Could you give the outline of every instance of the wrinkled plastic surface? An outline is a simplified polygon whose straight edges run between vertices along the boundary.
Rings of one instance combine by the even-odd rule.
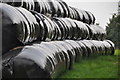
[[[13,6],[18,7],[22,7],[30,11],[30,10],[37,11],[37,12],[45,15],[49,17],[63,17],[63,18],[65,17],[81,21],[88,24],[93,24],[95,23],[95,19],[94,15],[90,12],[88,11],[82,10],[72,7],[68,5],[62,0],[15,0],[7,1],[9,0],[4,0],[1,2],[6,3]]]
[[[11,2],[6,1],[8,0],[3,0],[3,3],[0,3],[1,7],[0,8],[1,14],[3,14],[2,19],[2,41],[3,41],[2,45],[3,49],[2,54],[2,68],[0,68],[0,72],[1,70],[3,74],[2,77],[5,78],[23,78],[33,80],[31,79],[38,78],[50,78],[48,79],[56,78],[64,72],[70,69],[72,69],[75,62],[79,62],[83,59],[86,59],[90,57],[96,57],[100,55],[113,55],[115,50],[115,46],[113,42],[109,40],[103,40],[105,39],[106,31],[100,26],[94,25],[95,21],[95,17],[94,16],[91,12],[83,10],[78,9],[67,5],[64,1],[60,0],[19,0],[17,3],[17,0],[11,0]],[[62,41],[52,41],[54,40],[64,40]],[[42,41],[49,41],[47,42],[40,42]],[[3,4],[6,3],[8,4]],[[32,45],[27,45],[30,44]]]
[[[109,40],[102,41],[92,40],[81,40],[77,41],[71,40],[66,40],[64,41],[59,41],[43,42],[39,44],[35,44],[27,46],[21,47],[16,48],[8,52],[7,54],[3,55],[2,59],[2,63],[3,69],[2,67],[3,74],[3,78],[25,78],[29,79],[40,78],[57,78],[59,75],[68,70],[71,69],[75,62],[81,61],[81,59],[102,55],[109,55],[113,54],[114,44]]]
[[[3,11],[1,12],[0,12],[2,15],[2,53],[4,53],[8,51],[14,47],[19,46],[17,45],[22,45],[22,44],[18,39],[18,38],[22,40],[23,40],[23,38],[25,35],[23,23],[24,23],[24,19],[22,15],[13,7],[6,4],[0,3],[0,5],[3,7],[0,7],[1,10],[0,11]],[[19,36],[17,35],[21,35],[21,37]]]
[[[36,12],[32,11],[30,12],[23,8],[15,8],[16,11],[17,9],[17,13],[18,11],[20,15],[20,19],[22,18],[21,22],[20,27],[16,29],[18,33],[17,34],[17,39],[23,43],[23,44],[27,44],[35,41],[42,41],[40,40],[47,41],[65,39],[87,39],[89,35],[89,30],[87,26],[83,23],[79,21],[70,19],[71,18],[55,18],[51,19],[47,17],[46,16]],[[8,9],[10,6],[7,5]],[[8,17],[10,17],[9,15]],[[18,23],[17,25],[19,25]]]
[[[95,40],[104,40],[106,35],[106,30],[101,27],[102,26],[94,25],[90,25],[90,29],[91,29],[93,35],[92,39]]]
[[[3,53],[4,53],[17,46],[28,44],[32,44],[35,42],[47,41],[60,40],[70,39],[75,40],[91,39],[96,40],[104,40],[106,33],[106,31],[102,28],[100,26],[94,25],[89,25],[82,22],[81,21],[73,20],[69,18],[59,18],[55,17],[51,19],[48,17],[44,15],[34,11],[29,11],[23,8],[19,7],[13,7],[9,5],[2,3],[0,3],[3,7],[1,7],[2,12],[0,13],[3,14],[2,20],[3,22],[2,27],[3,25]],[[87,16],[88,18],[92,17],[91,21],[93,19],[95,19],[91,16],[93,15],[89,12],[84,11],[85,15],[90,14],[92,15]],[[74,11],[76,11],[75,8],[70,7],[72,8],[70,9],[74,9]],[[59,3],[63,5],[60,1]],[[77,11],[76,14],[78,14]],[[9,37],[6,37],[7,36]]]

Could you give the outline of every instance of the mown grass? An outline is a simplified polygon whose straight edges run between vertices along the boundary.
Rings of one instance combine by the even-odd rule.
[[[95,58],[86,59],[81,61],[82,62],[76,63],[73,65],[73,69],[71,70],[69,70],[61,75],[59,78],[117,78],[118,76],[118,60],[117,56],[99,56]]]

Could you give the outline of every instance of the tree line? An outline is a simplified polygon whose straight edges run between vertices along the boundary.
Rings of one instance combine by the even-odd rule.
[[[120,49],[120,15],[114,14],[110,20],[110,23],[107,23],[106,29],[107,33],[107,34],[106,38],[113,41],[117,49]]]

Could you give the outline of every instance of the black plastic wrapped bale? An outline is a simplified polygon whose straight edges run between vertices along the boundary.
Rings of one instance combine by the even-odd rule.
[[[43,21],[46,33],[45,36],[45,41],[49,41],[54,40],[54,37],[56,33],[55,32],[55,27],[56,27],[52,20],[44,15],[41,16],[45,19]]]
[[[96,40],[95,42],[99,45],[97,45],[99,49],[99,55],[105,55],[106,51],[105,47],[103,43],[103,41],[99,41],[99,44]]]
[[[103,44],[105,48],[105,55],[111,55],[112,54],[111,51],[112,51],[111,47],[112,47],[110,43],[106,41],[103,41]]]
[[[88,52],[86,46],[80,41],[76,41],[79,45],[80,46],[83,58],[83,59],[87,59],[88,57]]]
[[[34,1],[35,0],[9,0],[11,1],[6,0],[2,0],[3,3],[6,3],[13,6],[18,7],[22,7],[28,10],[34,10],[34,4],[35,6]]]
[[[54,78],[62,73],[67,70],[66,65],[67,64],[68,64],[69,60],[68,58],[68,62],[66,62],[65,54],[63,52],[59,52],[56,47],[54,47],[48,43],[44,43],[42,44],[30,46],[26,46],[21,50],[23,51],[18,52],[17,50],[13,50],[11,56],[10,53],[7,54],[3,60],[3,62],[5,58],[5,60],[3,69],[3,73],[5,73],[4,77],[2,78],[11,78],[9,77],[16,78],[25,78],[29,79],[38,78]],[[50,48],[47,48],[49,44]],[[54,49],[49,49],[52,48]],[[8,59],[6,59],[7,57]],[[9,61],[7,60],[9,59]],[[6,73],[7,72],[9,73]]]
[[[29,79],[36,78],[54,78],[61,74],[65,71],[72,68],[73,65],[75,60],[75,52],[72,46],[69,44],[63,41],[55,41],[51,42],[43,42],[40,44],[35,44],[31,46],[27,46],[19,48],[19,47],[12,50],[7,53],[8,54],[3,55],[3,78],[31,78]]]
[[[82,22],[75,20],[73,20],[69,18],[53,18],[52,21],[56,23],[58,26],[62,34],[61,35],[62,37],[61,38],[62,40],[67,39],[74,39],[72,40],[81,39],[87,39],[89,36],[89,30],[87,26],[85,26],[87,25]]]
[[[64,34],[63,35],[63,39],[73,39],[75,36],[74,35],[76,31],[76,29],[77,29],[75,24],[72,19],[66,18],[59,18],[55,18],[55,21],[57,19],[57,23],[58,21],[60,25],[61,23],[61,26],[59,26],[61,30],[61,32],[62,30]],[[63,27],[62,28],[62,26],[63,26]]]
[[[68,26],[65,21],[67,19],[63,18],[56,18],[60,21],[59,22],[64,26],[62,27],[65,34],[63,35],[65,40],[66,39],[67,39],[69,35],[69,31]],[[69,24],[69,23],[68,22],[68,24]]]
[[[54,16],[56,17],[63,17],[64,15],[64,11],[61,4],[56,0],[55,1],[58,7],[58,10],[56,14],[58,14]]]
[[[39,46],[46,47],[46,49],[49,49],[48,53],[49,51],[53,52],[51,53],[54,54],[54,55],[57,60],[57,63],[59,63],[59,64],[55,64],[55,68],[54,75],[52,76],[56,77],[62,73],[60,72],[63,72],[67,70],[69,66],[70,62],[70,61],[67,51],[66,53],[67,50],[62,47],[58,47],[61,45],[57,46],[57,44],[54,40],[53,42],[43,42],[40,44],[39,45]],[[61,68],[61,66],[62,66],[62,67]],[[56,75],[56,73],[57,73],[57,74]]]
[[[88,24],[93,24],[95,23],[95,19],[94,15],[90,12],[88,11],[82,10],[69,6],[62,0],[15,0],[7,1],[9,0],[4,0],[1,2],[6,3],[13,6],[18,7],[22,7],[30,11],[33,10],[33,11],[37,11],[37,12],[45,15],[49,17],[65,17],[81,21]]]
[[[89,36],[89,30],[87,26],[82,22],[75,20],[74,21],[77,27],[77,32],[75,32],[75,33],[77,37],[77,39],[87,39]]]
[[[70,28],[69,33],[68,31],[69,35],[69,38],[67,39],[73,39],[71,40],[76,39],[77,39],[76,36],[77,32],[76,34],[77,30],[77,26],[73,20],[69,18],[65,18],[65,21],[67,21],[66,24],[70,24],[70,27],[69,25],[66,27]]]
[[[20,14],[18,10],[17,10],[13,7],[6,4],[0,3],[0,6],[3,6],[1,7],[0,8],[2,12],[0,12],[1,15],[2,13],[2,53],[4,53],[15,47],[19,45],[21,45],[23,44],[19,41],[23,41],[25,36],[25,30],[24,32],[25,28],[24,25],[27,25],[26,21],[22,14]]]
[[[57,22],[53,20],[52,20],[55,26],[55,34],[56,34],[54,38],[54,40],[61,40],[62,38],[62,34],[61,30],[59,26],[59,24],[57,24]]]
[[[36,19],[39,24],[40,29],[38,29],[40,33],[41,34],[37,34],[40,36],[40,39],[37,40],[40,41],[42,40],[43,41],[48,41],[55,40],[59,37],[60,37],[61,32],[58,32],[61,30],[57,27],[59,26],[52,20],[46,16],[34,11],[31,11],[33,15],[34,15]]]
[[[44,19],[43,17],[40,13],[33,11],[30,12],[35,16],[36,19],[39,24],[40,30],[39,28],[40,32],[39,30],[40,34],[39,32],[38,36],[39,34],[38,41],[42,41],[45,40],[46,31],[45,28],[44,21],[43,23]]]
[[[104,40],[106,41],[111,45],[110,50],[111,48],[111,55],[113,55],[115,51],[115,46],[113,42],[109,40]]]
[[[98,56],[98,52],[99,52],[97,48],[97,45],[92,41],[94,40],[90,40],[85,42],[89,42],[89,45],[91,45],[92,53],[92,57],[94,57]]]
[[[81,42],[86,46],[87,50],[88,54],[87,52],[88,56],[88,57],[93,56],[93,52],[92,47],[93,44],[90,43],[89,40],[82,40]]]
[[[51,12],[53,14],[50,16],[54,17],[52,16],[57,16],[57,14],[56,14],[58,10],[58,6],[56,2],[56,0],[51,0],[48,2],[51,8]]]
[[[34,4],[35,6],[34,1],[35,0],[2,0],[3,3],[6,3],[13,6],[17,7],[21,7],[25,8],[29,10],[34,10]]]
[[[104,40],[106,35],[106,30],[101,27],[102,26],[94,25],[90,25],[90,28],[93,34],[93,35],[92,39],[95,40]]]
[[[62,7],[64,12],[63,17],[69,17],[69,9],[67,4],[62,0],[57,0]]]
[[[13,7],[9,5],[2,3],[0,3],[1,7],[2,5],[1,10],[2,11],[1,14],[3,14],[2,17],[2,28],[3,26],[2,31],[3,29],[2,33],[3,37],[2,35],[3,39],[2,37],[3,45],[3,53],[9,50],[10,49],[14,48],[14,47],[22,45],[23,44],[21,43],[26,44],[32,43],[36,41],[41,41],[41,36],[43,36],[43,34],[41,34],[41,29],[42,31],[41,27],[37,21],[35,17],[32,13],[25,9],[20,7],[18,8]],[[9,37],[6,37],[7,36]]]
[[[77,16],[76,20],[81,21],[83,21],[83,15],[80,9],[76,8],[71,7],[75,10],[77,14],[76,18]]]
[[[95,17],[91,12],[87,11],[85,11],[88,15],[89,19],[89,23],[87,24],[94,24],[95,22]]]
[[[39,55],[37,50],[34,51],[33,48],[34,49],[35,48],[30,47],[32,48],[32,50],[32,51],[31,51],[29,52],[30,49],[31,50],[30,48],[26,49],[28,50],[25,49],[24,51],[29,53],[20,52],[17,56],[13,57],[13,58],[10,63],[9,61],[8,64],[12,65],[9,67],[12,67],[12,72],[13,70],[12,77],[15,78],[28,78],[26,79],[30,78],[34,78],[45,77],[49,77],[50,73],[46,73],[48,72],[42,70],[41,68],[42,67],[43,69],[45,64],[43,63],[43,65],[42,62],[44,62],[44,59],[45,59],[47,55],[44,53],[46,55],[40,54]],[[53,66],[51,62],[49,62],[48,57],[46,60],[48,61],[47,64],[47,66],[48,64],[50,68],[51,67],[50,71],[53,67]],[[43,60],[40,60],[39,61],[38,55],[42,57]],[[40,63],[44,66],[40,66],[40,67],[38,66],[39,64]],[[34,60],[38,61],[38,64],[35,63]],[[20,55],[23,55],[24,57],[21,56],[21,58],[18,56]],[[33,51],[35,52],[34,53],[32,52]],[[32,54],[30,54],[30,53],[31,52]],[[33,58],[35,59],[32,59]]]
[[[47,16],[50,16],[51,18],[51,6],[49,4],[49,0],[40,0],[40,3],[42,2],[44,6],[42,6],[44,10],[42,10],[43,14]],[[40,5],[40,6],[41,6],[42,5]],[[43,11],[44,11],[44,12],[43,13]]]
[[[81,11],[83,15],[83,22],[89,24],[90,20],[89,19],[88,13],[87,15],[86,11],[82,10]]]
[[[68,17],[69,15],[69,11],[68,6],[64,1],[60,0],[49,0],[48,2],[50,6],[52,14],[52,17]]]
[[[42,13],[43,10],[44,12],[43,8],[44,6],[41,0],[34,0],[35,5],[35,9],[33,9],[39,13]]]
[[[61,43],[54,41],[56,42],[51,42],[50,44],[55,46],[64,56],[63,55],[62,59],[65,59],[65,66],[62,67],[65,68],[65,71],[69,69],[70,63],[71,63],[70,60],[69,56],[67,52],[67,48],[66,50],[62,45],[59,44]]]
[[[85,39],[89,40],[93,40],[92,39],[94,35],[93,31],[90,26],[91,25],[85,24],[88,29],[89,33],[88,37]]]
[[[65,38],[68,39],[72,39],[72,35],[73,37],[72,33],[75,33],[73,31],[73,27],[70,20],[66,18],[59,18],[60,20],[64,25],[65,31],[66,32],[65,35],[66,33]]]
[[[69,5],[70,17],[72,19],[77,19],[78,20],[79,19],[78,14],[74,8],[70,6]]]
[[[67,69],[72,69],[73,67],[74,62],[75,64],[75,56],[76,56],[72,46],[67,43],[66,43],[63,41],[54,41],[56,42],[51,42],[54,46],[55,44],[57,48],[58,47],[60,49],[61,49],[65,56],[67,61],[66,60],[67,64],[66,62]],[[70,63],[68,63],[68,61],[70,58]]]
[[[66,33],[65,35],[66,31],[65,29],[66,29],[64,25],[59,19],[55,18],[53,18],[53,20],[58,26],[60,30],[61,34],[61,40],[65,39],[65,38]]]
[[[89,11],[81,10],[70,6],[68,7],[69,9],[69,13],[70,11],[69,16],[72,20],[73,19],[84,22],[85,23],[90,24],[94,24],[95,23],[95,19],[94,15],[90,12]]]
[[[15,0],[7,1],[9,0],[4,0],[1,2],[6,3],[12,6],[18,7],[22,7],[30,11],[31,10],[36,11],[43,14],[47,15],[50,14],[51,11],[50,6],[48,2],[48,0],[43,0],[45,1],[41,0]]]
[[[31,11],[31,12],[23,8],[19,7],[19,8],[15,8],[15,10],[17,9],[17,11],[21,14],[19,14],[22,19],[21,24],[19,28],[20,28],[20,30],[18,29],[17,37],[19,41],[20,41],[24,44],[28,44],[33,42],[38,41],[38,42],[42,40],[45,41],[58,40],[63,39],[61,40],[68,39],[87,39],[89,36],[89,30],[87,26],[83,23],[79,21],[70,19],[71,18],[55,18],[51,19],[46,16],[41,14],[34,11]]]
[[[92,47],[93,52],[94,56],[97,56],[102,54],[101,44],[103,43],[100,43],[100,40],[99,42],[95,40],[90,40],[89,42],[93,44]]]
[[[52,18],[53,16],[56,17],[63,17],[64,11],[62,7],[57,0],[51,0],[49,3],[51,7],[52,13]]]
[[[96,42],[98,45],[99,55],[105,55],[106,51],[105,46],[102,41],[99,41],[99,44],[96,40],[94,43]]]
[[[70,40],[65,40],[65,42],[69,43],[73,48],[76,56],[75,57],[75,61],[77,62],[81,61],[83,55],[82,55],[80,46],[79,45],[76,41]]]
[[[22,47],[18,47],[20,48],[16,48],[12,50],[11,50],[2,56],[2,76],[3,80],[5,78],[13,78],[12,73],[13,73],[13,69],[12,64],[13,66],[12,61],[13,60],[15,56],[19,54],[20,51],[21,53]]]
[[[32,13],[27,10],[23,8],[17,8],[17,9],[25,18],[28,23],[28,25],[24,27],[27,27],[26,31],[27,30],[25,34],[27,35],[26,41],[22,42],[25,44],[31,42],[32,42],[39,39],[40,40],[39,34],[40,35],[41,35],[40,32],[40,28],[38,23],[36,19]]]
[[[70,40],[66,40],[64,41],[59,41],[43,42],[39,44],[34,44],[30,46],[19,47],[15,48],[8,52],[4,55],[3,54],[2,61],[2,66],[3,78],[26,78],[32,80],[30,79],[39,78],[57,78],[57,76],[58,76],[69,69],[71,69],[76,59],[76,61],[78,61],[82,58],[81,57],[85,58],[89,56],[90,57],[98,54],[99,55],[103,54],[106,55],[111,55],[113,51],[114,45],[111,41],[107,40],[103,41],[91,40],[84,40],[76,41]]]

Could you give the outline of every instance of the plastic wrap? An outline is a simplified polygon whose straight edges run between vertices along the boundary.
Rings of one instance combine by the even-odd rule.
[[[88,24],[93,24],[95,23],[95,19],[94,15],[90,12],[88,11],[82,10],[69,6],[62,0],[15,0],[7,1],[9,0],[4,0],[1,2],[6,3],[13,6],[18,7],[22,7],[30,11],[33,10],[33,11],[37,11],[37,12],[45,15],[49,17],[61,17],[65,18],[65,17],[81,21]]]
[[[10,51],[4,55],[3,55],[2,59],[2,64],[3,78],[24,78],[28,79],[41,78],[48,78],[53,79],[51,78],[56,78],[64,72],[72,68],[75,62],[81,61],[83,59],[87,59],[88,57],[92,57],[96,56],[96,57],[100,55],[109,55],[113,54],[113,52],[114,44],[109,40],[102,41],[92,40],[82,40],[76,41],[70,40],[67,40],[63,41],[59,41],[43,42],[39,44],[35,44],[27,46],[21,47],[16,48]]]

